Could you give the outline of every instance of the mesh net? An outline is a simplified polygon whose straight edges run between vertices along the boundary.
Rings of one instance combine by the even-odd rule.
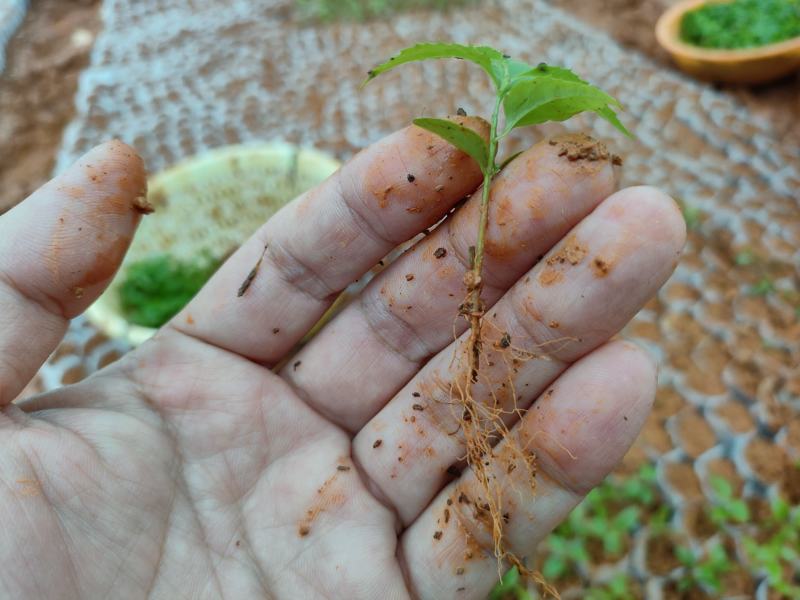
[[[7,43],[22,21],[25,15],[27,6],[27,0],[0,0],[0,74],[3,70],[5,65],[5,48]]]
[[[565,126],[550,125],[516,134],[508,152],[560,130],[590,130],[626,158],[622,184],[646,183],[661,187],[690,206],[691,231],[687,254],[670,281],[625,332],[644,343],[659,357],[662,367],[656,408],[625,468],[649,459],[657,464],[658,484],[680,518],[706,496],[705,477],[710,468],[736,476],[747,496],[797,489],[796,473],[783,466],[800,458],[800,326],[797,315],[800,261],[799,140],[787,140],[767,121],[754,116],[732,98],[665,70],[539,0],[503,0],[449,13],[406,14],[385,22],[308,26],[297,21],[290,2],[274,0],[106,0],[101,11],[105,25],[79,87],[76,117],[67,129],[58,160],[60,170],[96,143],[115,135],[135,145],[154,172],[196,152],[226,144],[277,139],[319,148],[342,159],[421,114],[442,115],[463,107],[470,113],[484,113],[491,92],[481,72],[463,64],[433,62],[408,68],[362,90],[357,88],[370,66],[415,41],[447,39],[493,45],[527,61],[565,65],[623,100],[628,110],[626,121],[638,138],[623,141],[602,120],[577,118]],[[100,338],[79,318],[64,344],[43,370],[40,384],[48,387],[85,375],[126,349]],[[621,566],[658,587],[663,579],[650,577],[646,561],[625,558]]]

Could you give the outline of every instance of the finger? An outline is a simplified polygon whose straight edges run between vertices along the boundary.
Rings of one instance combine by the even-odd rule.
[[[553,386],[553,393],[539,398],[535,406],[512,431],[512,439],[535,456],[537,470],[533,490],[526,468],[514,469],[509,475],[506,441],[499,445],[488,468],[491,479],[501,487],[499,510],[503,521],[504,547],[521,559],[530,557],[540,542],[594,486],[598,485],[622,458],[639,433],[652,405],[656,383],[654,364],[642,350],[628,342],[613,342],[599,349],[570,367]],[[471,470],[444,489],[402,537],[400,551],[412,588],[420,598],[484,598],[497,581],[498,571],[488,513],[482,508],[487,497]]]
[[[461,209],[371,283],[364,292],[306,346],[283,373],[318,411],[355,432],[364,425],[419,368],[422,362],[452,341],[454,334],[465,330],[465,321],[455,319],[464,296],[463,275],[468,269],[469,247],[476,243],[480,198],[477,192]],[[575,135],[536,145],[517,158],[494,181],[491,193],[489,227],[487,231],[483,297],[490,306],[544,253],[615,188],[611,159],[603,146],[584,137],[583,144],[596,144],[605,160],[574,162],[561,155],[563,145]],[[302,366],[295,370],[296,359]]]
[[[225,264],[193,302],[171,322],[174,328],[210,343],[267,364],[278,361],[312,327],[341,290],[368,270],[392,249],[438,221],[454,204],[477,187],[482,174],[473,159],[433,134],[412,125],[364,150],[323,184],[301,196],[277,213]],[[466,125],[488,136],[488,125],[478,118],[457,118]],[[249,272],[254,274],[248,286],[242,284]]]
[[[63,336],[69,320],[80,313],[102,292],[117,269],[128,247],[142,213],[151,210],[146,202],[146,176],[143,162],[133,149],[117,140],[95,147],[64,173],[48,183],[0,219],[0,406],[5,406],[22,390]]]
[[[481,379],[471,392],[477,403],[502,409],[509,424],[517,417],[516,409],[524,409],[572,362],[603,343],[622,328],[666,280],[674,268],[685,237],[685,224],[672,199],[653,188],[630,188],[612,195],[585,219],[491,309],[485,319]],[[354,440],[354,454],[368,476],[395,507],[405,523],[411,522],[450,478],[447,471],[465,455],[464,439],[459,424],[462,413],[452,408],[450,387],[462,376],[465,359],[453,358],[457,342],[436,355],[359,433]],[[372,447],[377,439],[383,440],[378,449]],[[503,348],[502,337],[510,346]]]

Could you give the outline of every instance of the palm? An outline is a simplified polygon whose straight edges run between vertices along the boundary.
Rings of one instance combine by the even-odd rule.
[[[468,539],[481,539],[480,526],[466,515],[442,522],[442,508],[455,491],[475,488],[469,470],[458,476],[464,446],[437,402],[442,386],[432,384],[453,377],[452,317],[457,309],[459,239],[474,230],[474,208],[469,204],[385,272],[280,371],[270,367],[282,361],[329,304],[332,293],[357,277],[394,244],[431,224],[478,181],[479,175],[456,150],[429,151],[437,142],[409,128],[361,155],[339,175],[279,213],[222,268],[193,303],[155,338],[114,365],[82,383],[18,403],[7,404],[56,341],[69,316],[78,312],[103,286],[96,285],[85,298],[61,281],[55,289],[34,266],[29,282],[21,284],[19,264],[0,261],[0,289],[6,322],[0,345],[0,463],[2,513],[0,594],[4,597],[70,598],[255,598],[484,597],[498,569],[490,548],[465,553]],[[559,321],[559,336],[585,331],[577,340],[514,372],[520,404],[539,406],[515,427],[545,432],[536,448],[540,463],[539,504],[522,497],[511,517],[507,542],[518,555],[530,555],[538,542],[621,457],[647,413],[653,392],[652,367],[639,351],[620,343],[603,344],[658,287],[670,271],[684,233],[672,205],[652,190],[632,190],[609,198],[587,216],[611,191],[610,167],[576,170],[546,144],[532,149],[528,157],[575,181],[561,192],[559,215],[525,231],[490,230],[488,247],[511,241],[514,247],[487,257],[487,300],[494,305],[490,321],[510,332],[519,345],[545,345],[542,323]],[[433,186],[450,168],[458,183],[443,203],[417,210],[423,192],[412,186],[395,199],[401,209],[364,217],[364,207],[330,208],[331,203],[370,200],[376,158],[389,151],[402,151],[405,170],[417,160],[417,186]],[[574,285],[586,302],[563,303],[542,277],[543,262],[523,278],[538,254],[562,252],[564,233],[583,219],[572,233],[614,255],[616,274],[587,285],[591,265],[573,265],[558,294]],[[506,220],[548,210],[528,200],[532,189],[554,184],[552,178],[526,179],[522,158],[495,183],[498,209]],[[58,188],[52,183],[17,209],[16,222],[0,221],[5,233],[21,231],[43,203],[59,203]],[[232,294],[267,242],[271,245],[259,274],[243,298]],[[86,263],[86,247],[63,258],[71,278],[99,266]],[[111,230],[131,236],[138,217],[116,212]],[[120,145],[96,149],[92,162],[129,151]],[[0,234],[0,256],[9,256],[14,236]],[[401,175],[382,164],[379,185]],[[39,319],[42,335],[33,336],[21,325]],[[77,210],[103,212],[102,204],[88,202]],[[344,263],[331,264],[331,248],[338,248]],[[492,393],[489,384],[477,387],[477,400]],[[428,285],[410,288],[409,272]],[[448,246],[448,263],[432,250]],[[526,293],[537,285],[535,310]],[[97,236],[96,258],[103,255],[103,240]],[[577,454],[579,461],[565,461],[565,451]]]
[[[350,467],[350,439],[343,431],[309,410],[278,377],[256,365],[177,334],[164,334],[90,382],[37,399],[38,409],[19,419],[10,410],[0,434],[4,479],[16,484],[4,487],[0,501],[6,515],[26,515],[19,528],[4,532],[6,573],[13,574],[6,597],[44,597],[40,590],[57,589],[65,598],[214,597],[359,597],[379,589],[390,597],[407,597],[395,554],[396,524],[391,512],[369,494],[355,471],[337,471],[339,465]],[[31,556],[47,568],[32,570]],[[138,364],[134,379],[126,375]],[[317,490],[333,476],[321,494]]]

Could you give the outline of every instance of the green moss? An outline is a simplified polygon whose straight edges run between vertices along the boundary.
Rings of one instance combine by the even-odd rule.
[[[188,303],[218,268],[220,262],[206,257],[194,262],[181,261],[169,255],[160,255],[133,263],[125,269],[125,277],[119,288],[119,299],[124,316],[133,324],[156,328],[162,326]]]
[[[682,40],[694,45],[709,48],[730,49],[756,47],[786,40],[800,35],[800,0],[735,0],[731,2],[718,3],[713,2],[687,13],[682,19],[680,33]]]

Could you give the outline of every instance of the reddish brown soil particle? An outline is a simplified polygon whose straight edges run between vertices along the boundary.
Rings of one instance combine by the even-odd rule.
[[[277,335],[280,331],[280,328],[273,328],[272,331],[273,335]]]
[[[544,286],[549,286],[559,282],[564,279],[563,273],[560,272],[553,269],[545,269],[540,275],[538,279],[540,283]]]
[[[549,327],[552,328],[556,329],[560,327],[560,325],[558,321],[550,321],[549,323]]]
[[[567,134],[550,139],[549,144],[557,147],[558,156],[566,157],[570,161],[574,162],[584,160],[591,162],[600,161],[606,161],[612,158],[606,146],[602,143],[584,134],[581,133],[577,134]]]
[[[302,361],[298,360],[299,361],[294,362],[292,366],[292,370],[295,371],[299,368],[298,367],[302,364]]]
[[[302,537],[309,535],[310,531],[310,527],[305,525],[301,525],[298,529],[298,534]]]
[[[423,411],[424,409],[424,407],[422,405],[418,404],[413,404],[412,407],[413,410],[418,411]]]
[[[657,575],[665,575],[680,565],[675,555],[675,549],[676,545],[675,541],[666,535],[658,535],[649,537],[646,544],[646,553],[647,567],[650,573]]]
[[[187,314],[186,318],[186,322],[188,325],[192,325],[196,322],[195,321],[191,314]]]
[[[414,275],[412,274],[406,274],[405,277],[406,281],[410,281],[414,280]]]
[[[237,548],[241,546],[241,542],[240,540],[236,540],[235,545]]]
[[[552,266],[567,263],[574,266],[580,263],[586,255],[588,251],[586,247],[581,245],[574,236],[570,236],[564,243],[557,252],[546,259],[546,264]]]
[[[338,465],[337,468],[338,471],[345,472],[350,471],[351,467],[344,465]]]
[[[446,256],[447,252],[445,248],[439,247],[441,248],[437,248],[434,252],[434,257],[438,259],[440,259]]]
[[[382,439],[377,439],[373,444],[372,448],[377,448],[381,446],[382,444]]]
[[[443,532],[441,531],[437,531],[433,534],[433,538],[436,540],[440,540],[442,538]]]
[[[155,207],[149,202],[145,196],[138,196],[133,199],[132,206],[135,211],[141,214],[150,214],[155,211]]]
[[[611,268],[611,264],[601,257],[595,257],[592,262],[592,266],[593,270],[598,277],[605,277],[610,272]]]

